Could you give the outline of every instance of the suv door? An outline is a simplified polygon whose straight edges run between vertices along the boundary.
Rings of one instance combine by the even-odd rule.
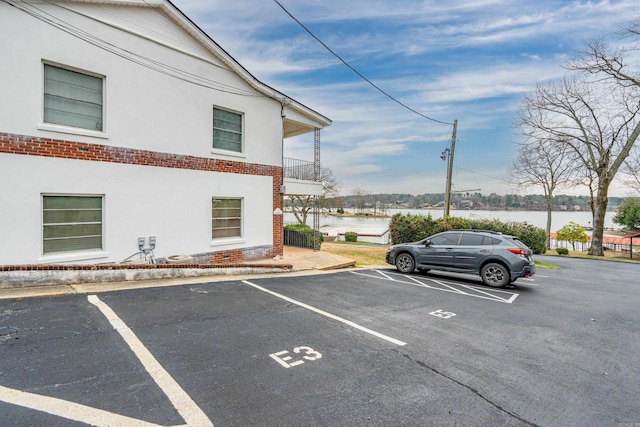
[[[445,232],[432,236],[430,239],[430,244],[424,246],[419,249],[419,264],[423,265],[443,267],[454,267],[454,252],[457,246],[458,241],[462,233],[458,232]]]
[[[492,254],[493,250],[493,242],[494,238],[473,232],[463,232],[459,244],[456,248],[454,259],[454,266],[457,268],[469,270],[478,270],[480,264],[484,258]]]

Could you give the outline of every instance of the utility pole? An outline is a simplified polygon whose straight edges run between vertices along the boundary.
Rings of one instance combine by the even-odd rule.
[[[455,144],[457,135],[457,118],[453,124],[453,130],[451,144],[451,148],[448,154],[448,161],[447,178],[445,195],[444,218],[448,217],[450,212],[451,194],[452,179],[452,175],[454,159]]]

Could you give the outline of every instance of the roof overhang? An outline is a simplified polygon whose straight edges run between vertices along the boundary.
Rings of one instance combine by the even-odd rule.
[[[325,116],[263,83],[256,78],[229,54],[169,0],[52,0],[51,3],[65,4],[78,3],[101,5],[130,6],[135,7],[155,8],[160,10],[170,19],[183,29],[202,45],[209,52],[225,64],[229,69],[235,73],[259,93],[278,102],[289,111],[293,112],[306,119],[301,121],[303,125],[307,122],[312,123],[311,129],[316,128],[321,128],[331,125],[331,120]],[[305,133],[301,127],[291,131],[295,134]],[[308,133],[308,127],[304,127]]]
[[[283,111],[286,116],[290,112],[294,112],[307,119],[302,122],[306,121],[314,123],[310,128],[306,127],[306,132],[299,132],[303,129],[298,127],[298,134],[309,132],[309,129],[322,128],[331,125],[332,121],[325,116],[291,98],[271,87],[261,82],[230,55],[209,36],[192,21],[179,9],[172,3],[168,0],[154,0],[151,2],[147,0],[137,1],[126,1],[110,0],[117,4],[130,3],[138,5],[142,3],[153,6],[155,4],[162,8],[169,16],[201,43],[213,54],[222,61],[253,88],[264,95],[277,101],[283,106]],[[103,3],[103,0],[83,0],[86,1],[93,1]],[[285,125],[285,135],[286,133],[286,123]]]

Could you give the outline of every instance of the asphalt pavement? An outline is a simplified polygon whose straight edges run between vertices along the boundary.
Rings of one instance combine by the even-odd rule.
[[[559,265],[558,269],[539,268],[534,276],[503,290],[483,286],[479,277],[435,272],[402,276],[390,266],[331,270],[307,269],[294,274],[218,278],[206,277],[182,285],[65,295],[52,298],[27,298],[0,301],[0,425],[98,426],[260,426],[337,425],[360,426],[634,426],[640,424],[640,360],[639,265],[579,259],[537,257],[541,261]]]

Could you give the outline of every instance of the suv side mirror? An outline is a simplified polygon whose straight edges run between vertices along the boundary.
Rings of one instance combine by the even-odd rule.
[[[428,239],[423,243],[425,243],[425,247],[427,247],[431,245],[431,241]]]

